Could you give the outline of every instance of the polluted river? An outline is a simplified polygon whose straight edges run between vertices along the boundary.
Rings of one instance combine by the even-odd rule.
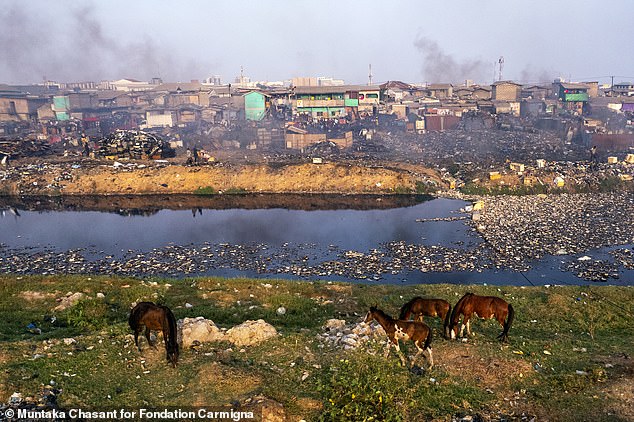
[[[17,274],[112,274],[142,277],[177,277],[206,276],[280,278],[398,284],[447,283],[514,285],[580,284],[606,283],[617,285],[634,285],[634,222],[634,194],[627,192],[618,193],[484,198],[412,196],[240,195],[147,197],[17,198],[1,200],[0,272]]]

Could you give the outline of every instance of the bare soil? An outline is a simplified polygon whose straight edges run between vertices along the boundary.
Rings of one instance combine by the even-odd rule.
[[[427,168],[409,165],[366,166],[356,163],[293,164],[207,165],[190,167],[181,165],[115,167],[110,161],[76,166],[66,165],[54,166],[35,172],[25,172],[19,179],[2,182],[2,193],[9,195],[52,195],[191,194],[202,188],[210,188],[215,191],[243,190],[252,193],[345,193],[380,194],[391,193],[404,189],[414,190],[418,180],[434,180],[440,188],[445,186],[438,172]]]

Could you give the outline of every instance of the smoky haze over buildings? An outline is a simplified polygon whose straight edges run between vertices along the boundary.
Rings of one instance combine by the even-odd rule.
[[[618,0],[579,2],[568,0],[549,2],[540,0],[511,5],[502,0],[479,2],[459,0],[441,4],[431,4],[409,0],[396,0],[389,3],[373,0],[361,3],[326,0],[320,2],[272,0],[265,2],[251,2],[244,0],[210,2],[199,0],[176,3],[162,0],[56,1],[35,0],[31,1],[5,0],[0,15],[0,44],[4,52],[0,67],[0,83],[18,84],[42,81],[43,77],[62,82],[129,78],[144,80],[159,77],[167,81],[186,81],[220,75],[225,82],[232,81],[240,72],[241,65],[252,80],[283,80],[299,76],[323,76],[343,79],[348,83],[368,83],[368,65],[372,63],[373,81],[400,80],[411,82],[462,82],[466,79],[489,84],[499,75],[495,64],[500,56],[505,56],[503,78],[527,83],[550,80],[558,76],[581,80],[605,80],[611,75],[634,75],[634,56],[625,54],[634,35],[634,27],[628,20],[634,6]],[[614,28],[619,28],[618,37],[612,36]]]
[[[423,61],[422,73],[423,77],[426,81],[434,83],[447,82],[462,82],[467,79],[482,81],[487,80],[486,71],[490,68],[483,60],[475,59],[464,59],[459,61],[450,55],[443,51],[436,41],[422,36],[417,38],[414,44],[422,55]]]

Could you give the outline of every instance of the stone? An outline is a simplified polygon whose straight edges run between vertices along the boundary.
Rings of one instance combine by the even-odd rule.
[[[204,317],[198,317],[196,318],[186,318],[177,321],[178,341],[184,347],[189,347],[197,341],[201,343],[220,341],[225,340],[225,334],[217,327],[213,321],[205,319]]]
[[[327,329],[328,330],[341,330],[345,327],[346,323],[346,321],[345,320],[337,319],[329,319],[324,323],[323,328]]]
[[[53,309],[57,311],[62,311],[74,305],[78,302],[86,297],[84,293],[79,292],[75,293],[69,293],[64,297],[57,300],[61,303]]]
[[[241,324],[230,329],[226,333],[226,340],[239,346],[248,346],[258,344],[278,335],[277,330],[270,324],[261,319],[256,321],[248,320]]]

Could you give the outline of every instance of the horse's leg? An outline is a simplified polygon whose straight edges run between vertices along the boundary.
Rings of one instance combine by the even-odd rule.
[[[420,345],[421,341],[419,340],[418,340],[415,342],[414,343],[417,349],[417,352],[415,356],[413,357],[412,361],[412,365],[416,365],[417,362],[419,357],[424,351],[424,350]]]
[[[417,320],[420,322],[424,322],[424,320],[423,313],[419,313],[421,314],[418,314]]]
[[[469,318],[466,322],[467,332],[469,337],[472,337],[472,335],[470,319]]]
[[[138,341],[138,337],[140,332],[140,328],[138,326],[136,329],[135,327],[134,336],[135,344],[139,352],[141,352],[141,348]]]
[[[434,363],[433,360],[432,350],[430,346],[427,350],[428,350],[429,358],[428,356],[429,365],[429,369],[431,369],[432,368]]]
[[[407,366],[406,364],[407,362],[405,357],[403,353],[400,349],[399,341],[398,340],[395,336],[393,342],[394,343],[401,362],[403,366]]]
[[[507,340],[507,335],[504,331],[505,321],[505,316],[500,314],[496,314],[495,317],[502,327],[503,331],[502,332],[497,338],[501,340],[502,342],[506,342]]]
[[[464,331],[466,327],[466,323],[467,325],[469,321],[469,317],[465,314],[464,316],[463,314],[463,319],[461,324],[460,333],[460,337],[464,337]]]
[[[148,342],[149,346],[150,346],[155,350],[157,350],[156,344],[151,342],[151,337],[150,339],[151,331],[150,329],[146,327],[145,334],[145,336]]]
[[[386,345],[384,354],[384,358],[387,358],[389,355],[391,347],[391,340],[388,338]]]

